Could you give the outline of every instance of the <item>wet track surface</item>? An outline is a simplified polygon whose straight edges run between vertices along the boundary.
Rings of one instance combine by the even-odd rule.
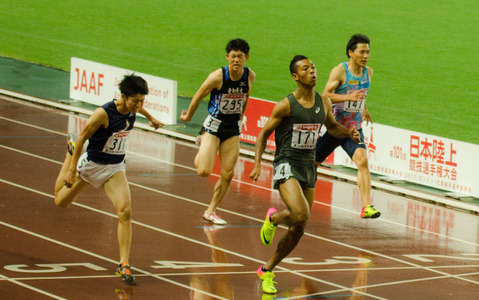
[[[256,270],[272,253],[286,228],[279,228],[272,247],[264,247],[259,237],[260,226],[269,207],[284,208],[279,194],[271,188],[272,166],[265,161],[261,179],[254,184],[248,177],[253,165],[252,158],[241,157],[237,164],[231,189],[217,212],[229,222],[225,227],[206,225],[201,217],[211,197],[219,172],[218,167],[210,178],[199,178],[192,163],[197,150],[196,145],[154,133],[135,130],[130,137],[127,159],[127,173],[133,200],[133,243],[130,257],[137,286],[127,286],[114,274],[119,256],[116,236],[117,220],[112,206],[102,191],[88,186],[73,205],[66,209],[60,209],[53,204],[53,186],[66,152],[66,132],[79,130],[87,118],[49,108],[0,99],[0,240],[0,299],[176,299],[463,299],[476,299],[479,294],[479,216],[377,190],[372,191],[373,205],[383,213],[378,220],[364,220],[359,218],[361,202],[358,189],[354,184],[318,176],[315,202],[306,232],[297,248],[275,270],[278,292],[275,296],[262,293]]]

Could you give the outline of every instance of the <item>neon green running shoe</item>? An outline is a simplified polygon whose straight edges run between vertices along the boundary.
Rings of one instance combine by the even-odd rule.
[[[361,218],[378,218],[381,214],[380,212],[375,209],[374,208],[373,206],[369,205],[368,205],[364,207],[363,208],[361,212]]]
[[[272,244],[273,239],[275,231],[277,226],[274,225],[270,220],[270,215],[278,211],[274,208],[270,208],[267,212],[266,217],[260,232],[261,239],[264,245],[269,246]]]
[[[274,283],[278,283],[273,281],[273,279],[275,276],[273,272],[269,271],[263,272],[262,267],[261,265],[257,271],[257,274],[262,281],[262,289],[264,293],[272,294],[276,294],[277,290],[274,286]]]

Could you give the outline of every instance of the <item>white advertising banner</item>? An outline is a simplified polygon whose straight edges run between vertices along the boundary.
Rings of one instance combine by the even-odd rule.
[[[119,99],[120,95],[118,85],[124,75],[133,73],[132,71],[99,63],[73,57],[71,59],[70,82],[70,98],[86,102],[100,106],[113,99]],[[177,82],[172,80],[141,73],[135,71],[134,73],[142,77],[147,81],[149,89],[149,93],[145,99],[144,108],[154,117],[163,123],[168,124],[176,124],[177,106]]]
[[[363,128],[371,172],[416,183],[462,194],[479,197],[479,160],[476,156],[479,152],[479,145],[472,144],[421,133],[401,129],[375,123],[367,127],[363,122]],[[337,148],[334,153],[334,163],[356,168],[354,164],[342,148]]]

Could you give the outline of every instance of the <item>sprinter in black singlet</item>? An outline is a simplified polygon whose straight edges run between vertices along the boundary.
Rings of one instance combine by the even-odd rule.
[[[314,65],[306,56],[296,55],[290,63],[290,71],[293,78],[297,83],[297,90],[275,105],[272,113],[265,126],[259,134],[255,149],[255,165],[250,177],[254,182],[260,177],[262,156],[269,136],[275,131],[276,153],[275,151],[273,182],[274,180],[274,188],[279,190],[281,198],[288,207],[279,213],[275,208],[271,208],[267,211],[266,218],[260,233],[261,240],[267,246],[271,246],[276,228],[279,224],[284,224],[290,228],[279,243],[274,254],[264,265],[259,267],[257,273],[262,281],[262,288],[265,293],[275,294],[277,292],[273,282],[274,275],[272,270],[278,264],[295,248],[304,232],[305,227],[309,218],[314,198],[317,177],[315,161],[315,148],[320,129],[323,123],[331,134],[337,137],[349,137],[359,141],[359,134],[356,128],[348,130],[336,122],[331,111],[331,103],[328,98],[320,96],[314,89],[317,81],[317,73]]]

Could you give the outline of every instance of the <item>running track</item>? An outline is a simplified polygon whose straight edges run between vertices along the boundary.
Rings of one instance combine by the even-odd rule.
[[[130,139],[127,172],[133,200],[133,243],[131,251],[131,262],[137,285],[128,287],[114,274],[119,256],[116,237],[117,220],[112,206],[102,191],[88,187],[73,205],[66,209],[60,209],[53,204],[53,186],[66,150],[66,133],[70,130],[78,131],[85,122],[85,117],[2,97],[0,106],[0,299],[479,299],[479,225],[478,216],[376,190],[372,192],[375,207],[383,212],[381,218],[374,220],[359,219],[360,202],[358,189],[353,184],[324,177],[318,177],[316,200],[306,232],[296,250],[275,269],[278,292],[275,296],[263,294],[255,271],[269,257],[286,229],[279,227],[273,247],[264,247],[258,233],[268,207],[283,208],[278,192],[271,190],[271,165],[265,161],[261,180],[253,184],[248,177],[253,165],[250,158],[240,157],[231,188],[218,213],[229,222],[226,227],[206,226],[201,217],[212,195],[213,187],[218,177],[218,169],[207,179],[196,175],[192,162],[198,148],[193,144],[150,132],[135,130]]]

